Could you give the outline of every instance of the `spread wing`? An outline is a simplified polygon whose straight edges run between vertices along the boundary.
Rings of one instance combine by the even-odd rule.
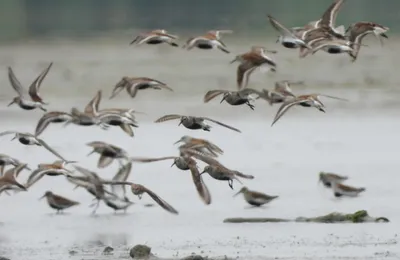
[[[48,73],[51,68],[53,64],[53,62],[51,62],[48,67],[44,70],[39,75],[32,83],[29,88],[29,94],[31,97],[33,101],[40,102],[42,101],[41,97],[39,95],[39,89],[44,79]]]
[[[11,67],[8,67],[8,75],[10,83],[13,88],[18,94],[21,98],[25,96],[26,94],[25,92],[24,94],[24,89],[23,87],[16,77]]]
[[[204,103],[208,103],[209,101],[222,94],[228,93],[232,91],[222,90],[211,90],[207,92],[204,97]]]

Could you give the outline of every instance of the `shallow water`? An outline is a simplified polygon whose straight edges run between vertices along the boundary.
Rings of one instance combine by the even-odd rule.
[[[283,53],[275,55],[282,65],[277,75],[257,73],[251,79],[253,88],[270,87],[273,81],[280,78],[305,79],[307,86],[293,88],[298,93],[320,92],[349,98],[351,103],[326,99],[327,114],[311,109],[295,108],[286,115],[272,129],[270,125],[277,108],[258,101],[255,112],[246,107],[232,107],[215,100],[206,105],[201,102],[205,90],[216,88],[234,88],[235,66],[227,64],[235,56],[216,52],[188,52],[163,47],[135,49],[113,43],[85,44],[63,43],[59,46],[38,44],[3,47],[0,52],[2,67],[12,65],[21,82],[26,86],[49,60],[55,60],[54,66],[43,84],[41,92],[52,110],[69,110],[71,106],[83,107],[98,88],[103,89],[103,107],[132,107],[147,114],[137,116],[140,125],[132,139],[116,128],[105,131],[95,128],[53,125],[44,132],[42,138],[68,159],[79,160],[82,166],[98,171],[103,178],[111,178],[117,170],[117,163],[103,170],[95,170],[97,155],[86,156],[90,149],[84,143],[96,140],[106,141],[122,147],[133,156],[162,156],[177,155],[177,150],[173,143],[185,134],[211,140],[226,151],[220,160],[226,166],[255,176],[255,180],[243,180],[250,189],[281,196],[264,208],[248,209],[242,197],[231,198],[241,185],[235,182],[233,192],[225,182],[218,182],[205,175],[204,180],[212,194],[212,205],[204,206],[196,193],[189,174],[170,167],[169,161],[147,164],[134,164],[130,179],[153,190],[180,211],[178,216],[169,214],[157,206],[149,208],[142,206],[153,201],[145,195],[141,201],[129,194],[136,203],[125,214],[114,215],[113,211],[102,204],[95,217],[90,215],[92,197],[84,190],[76,189],[61,177],[46,177],[25,193],[0,196],[0,255],[16,259],[110,259],[100,254],[106,245],[115,247],[114,258],[128,258],[129,247],[139,243],[148,244],[159,257],[180,257],[195,253],[212,256],[226,256],[244,259],[398,259],[400,255],[398,243],[400,212],[397,201],[399,196],[398,155],[400,123],[398,117],[398,84],[400,77],[391,69],[397,62],[390,50],[396,46],[396,42],[388,42],[385,48],[371,47],[373,54],[363,53],[355,64],[348,64],[346,56],[328,56],[322,53],[299,62],[295,53],[274,46]],[[335,211],[350,213],[362,209],[367,210],[371,216],[386,216],[392,221],[386,224],[301,224],[297,223],[241,224],[226,224],[221,222],[228,217],[278,217],[287,218],[322,215]],[[5,73],[1,73],[2,93],[0,130],[32,131],[41,111],[23,111],[16,107],[5,107],[14,95]],[[113,85],[124,75],[151,76],[169,83],[176,92],[144,91],[134,100],[129,99],[122,93],[112,101],[107,99]],[[151,122],[168,112],[209,116],[242,129],[240,134],[215,126],[211,132],[195,132],[177,126],[177,122],[168,122],[158,125]],[[317,184],[318,171],[330,171],[349,176],[348,184],[366,187],[367,191],[354,199],[334,199],[331,192]],[[54,157],[46,151],[36,147],[26,147],[14,141],[10,143],[11,136],[4,136],[0,138],[1,152],[16,157],[33,167],[40,163],[53,161]],[[55,215],[45,202],[37,200],[47,190],[80,201],[82,205],[69,209],[65,215]],[[240,43],[232,46],[234,53],[246,50],[247,42]],[[20,178],[22,182],[30,173],[22,172]]]

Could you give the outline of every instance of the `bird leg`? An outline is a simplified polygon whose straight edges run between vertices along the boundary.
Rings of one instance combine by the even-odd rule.
[[[246,104],[247,105],[251,108],[250,109],[254,110],[254,108],[255,106],[249,103],[251,102],[247,101]]]
[[[91,214],[94,215],[96,212],[99,206],[100,199],[99,201],[98,199],[95,207]]]
[[[228,179],[228,184],[231,189],[233,190],[234,189],[233,186],[233,181],[231,178],[229,181]]]

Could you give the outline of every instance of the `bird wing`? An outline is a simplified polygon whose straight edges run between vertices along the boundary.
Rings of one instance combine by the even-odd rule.
[[[284,102],[278,110],[274,119],[271,126],[273,126],[288,110],[295,105],[305,102],[305,100],[293,99],[295,100],[289,100]]]
[[[156,123],[164,122],[166,121],[178,119],[182,117],[182,115],[174,114],[168,114],[170,115],[166,115],[162,117],[161,117],[154,122]]]
[[[25,91],[23,87],[19,81],[16,77],[11,67],[8,67],[8,75],[10,83],[13,88],[18,94],[21,98],[25,97],[26,95]]]
[[[147,193],[156,203],[169,212],[174,214],[178,214],[178,211],[169,204],[156,194],[152,191],[145,187],[141,185],[140,186],[142,187],[143,191]]]
[[[99,110],[99,106],[101,99],[102,95],[102,91],[100,90],[99,90],[92,100],[87,104],[84,110],[84,112],[85,114],[96,115]]]
[[[5,132],[1,132],[0,135],[1,136],[7,135],[10,134],[19,134],[19,132],[13,131],[3,131]]]
[[[135,162],[139,162],[146,163],[159,161],[172,159],[176,159],[178,157],[174,156],[167,156],[169,157],[152,158],[145,158],[137,157],[131,158],[131,161]]]
[[[129,176],[131,172],[132,166],[132,162],[129,162],[121,167],[112,179],[114,181],[126,181]],[[117,194],[118,195],[122,194],[122,197],[125,197],[126,193],[126,185],[111,185],[111,190],[113,194]]]
[[[333,99],[344,101],[350,101],[347,99],[334,96],[327,95],[321,94],[313,94],[311,95],[318,96],[327,97]]]
[[[97,167],[100,168],[104,168],[108,166],[113,162],[114,158],[106,156],[105,157],[102,153],[98,161]]]
[[[64,158],[57,152],[52,148],[43,140],[39,138],[36,138],[39,143],[46,149],[52,153],[57,157],[66,162],[67,162],[69,161]]]
[[[242,132],[238,129],[231,126],[225,124],[219,121],[206,117],[201,117],[202,119],[207,120],[211,122],[215,123],[219,125],[227,128],[240,133]]]
[[[251,62],[242,62],[237,68],[237,86],[239,90],[243,89],[243,88],[247,87],[250,75],[251,75],[258,66],[259,65],[256,65]],[[243,80],[245,81],[243,85]]]
[[[199,172],[196,164],[194,160],[194,163],[189,163],[189,167],[191,172],[193,182],[198,193],[200,197],[206,205],[212,204],[211,203],[211,195],[201,176]],[[192,159],[188,159],[191,160],[193,160]]]
[[[335,23],[338,12],[344,1],[345,0],[335,0],[329,7],[325,12],[322,17],[320,21],[319,26],[327,26],[333,28]]]
[[[29,94],[32,100],[36,102],[41,102],[42,100],[42,99],[39,95],[39,90],[42,83],[44,79],[48,73],[53,64],[53,62],[51,62],[47,68],[41,72],[37,78],[32,82],[29,88]]]
[[[282,34],[283,35],[290,36],[296,38],[297,38],[291,31],[280,23],[274,18],[270,15],[267,15],[269,21],[274,28],[276,30]]]
[[[44,170],[39,168],[35,170],[29,175],[29,176],[26,182],[25,186],[28,188],[32,186],[32,185],[38,181],[46,174],[46,170]]]
[[[130,136],[132,137],[133,135],[134,137],[134,133],[132,127],[128,124],[121,124],[120,127],[122,130]]]
[[[222,94],[231,92],[232,91],[224,90],[211,90],[207,92],[204,97],[204,103],[208,103],[209,101]]]

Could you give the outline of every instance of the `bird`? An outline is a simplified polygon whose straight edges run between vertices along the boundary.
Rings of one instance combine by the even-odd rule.
[[[242,187],[234,196],[234,197],[242,193],[244,196],[245,201],[249,204],[253,206],[259,207],[270,202],[275,199],[279,197],[277,196],[272,196],[259,192],[249,190],[247,187]]]
[[[124,89],[126,89],[128,93],[131,97],[132,98],[136,97],[137,94],[139,90],[150,89],[158,90],[165,89],[170,91],[174,90],[171,88],[166,84],[160,81],[151,78],[145,77],[130,77],[124,76],[115,86],[110,97],[110,99],[112,99]]]
[[[320,50],[324,50],[326,52],[330,54],[335,54],[348,53],[350,57],[354,60],[355,58],[354,53],[354,49],[351,47],[356,45],[354,44],[356,43],[352,43],[347,40],[339,40],[341,39],[334,40],[327,39],[323,40],[317,41],[312,45],[314,47],[313,48],[310,52],[313,54]]]
[[[175,42],[178,38],[178,36],[170,34],[165,30],[163,29],[157,29],[149,32],[143,33],[142,33],[134,38],[130,43],[131,46],[133,44],[138,45],[145,44],[154,45],[164,43],[166,43],[174,47],[178,47],[179,45]]]
[[[129,162],[121,166],[115,175],[112,179],[112,181],[127,181],[132,169],[132,161]],[[126,186],[124,185],[111,185],[111,192],[116,195],[124,201],[129,203],[129,200],[126,195]],[[106,200],[103,202],[107,203]]]
[[[195,138],[187,135],[183,135],[179,140],[174,143],[175,144],[182,142],[185,143],[179,147],[180,150],[185,151],[188,149],[195,150],[201,153],[208,155],[212,157],[217,157],[219,153],[221,155],[223,154],[223,150],[219,147],[211,142],[207,140],[199,138]]]
[[[119,159],[130,160],[129,154],[123,149],[114,145],[100,141],[93,141],[86,144],[86,145],[93,148],[93,149],[88,155],[88,156],[94,153],[96,153],[100,154],[100,157],[98,161],[97,166],[99,168],[104,168],[110,165],[114,160],[115,159]]]
[[[268,101],[270,105],[272,105],[276,103],[281,103],[285,102],[288,98],[295,98],[296,96],[290,87],[292,85],[304,85],[304,81],[279,80],[281,81],[275,81],[275,85],[273,91],[269,90],[263,89],[264,96],[262,97]]]
[[[69,199],[53,193],[54,192],[48,191],[45,192],[45,193],[40,199],[46,198],[47,200],[48,205],[53,209],[57,210],[56,214],[62,213],[63,211],[64,210],[74,206],[76,206],[80,204],[79,202],[75,201]]]
[[[370,22],[357,22],[357,23],[350,25],[346,31],[346,32],[349,36],[350,46],[353,50],[352,54],[353,60],[354,61],[357,59],[358,53],[361,47],[361,43],[364,37],[370,34],[372,34],[376,36],[382,45],[383,45],[382,38],[386,38],[387,40],[388,36],[387,37],[386,32],[390,29],[387,27],[376,23]]]
[[[39,95],[39,89],[44,79],[48,73],[54,62],[51,62],[49,66],[44,70],[41,73],[31,84],[27,93],[25,93],[24,87],[21,84],[16,77],[11,67],[8,67],[8,75],[10,83],[14,90],[18,93],[17,97],[13,98],[12,102],[7,105],[10,106],[15,103],[19,105],[19,107],[25,110],[32,110],[38,108],[44,111],[48,111],[42,106],[47,104],[42,99]],[[28,99],[27,94],[30,95]]]
[[[27,164],[19,164],[19,165],[9,169],[1,176],[0,177],[0,194],[5,191],[11,189],[18,188],[18,189],[26,192],[27,188],[16,180],[16,179],[21,171],[26,168]]]
[[[292,31],[287,28],[270,15],[268,15],[268,19],[271,24],[275,30],[277,30],[280,34],[276,42],[280,42],[284,47],[294,49],[292,48],[297,48],[301,46],[310,49],[312,48],[309,46]]]
[[[332,182],[336,182],[340,183],[348,179],[348,177],[347,176],[343,176],[336,174],[332,173],[320,172],[319,175],[319,182],[322,182],[324,186],[328,188],[332,187]]]
[[[192,180],[199,195],[202,201],[207,205],[211,204],[211,195],[200,174],[198,168],[196,161],[185,153],[180,156],[169,156],[157,158],[141,158],[135,157],[134,162],[148,163],[153,162],[168,160],[173,160],[171,167],[175,166],[179,169],[183,171],[190,170],[192,176]]]
[[[284,102],[278,110],[274,119],[271,125],[272,126],[292,107],[295,105],[300,105],[304,107],[314,107],[318,109],[320,111],[325,113],[325,109],[324,111],[325,106],[324,105],[319,99],[320,96],[326,97],[343,101],[349,101],[346,99],[327,95],[319,94],[312,94],[308,95],[302,95],[292,99]]]
[[[4,172],[5,167],[9,165],[13,165],[15,167],[22,164],[19,160],[8,155],[4,154],[0,154],[0,176],[2,176]],[[28,170],[32,170],[27,166],[26,164],[26,169]]]
[[[126,210],[131,206],[135,204],[134,202],[127,200],[121,199],[117,197],[107,196],[103,201],[105,204],[106,205],[114,210],[114,214],[117,214],[117,211],[122,210],[126,213]]]
[[[64,167],[68,164],[64,161],[58,160],[52,163],[48,164],[39,164],[37,168],[31,173],[26,182],[25,187],[29,188],[38,181],[45,176],[58,176],[62,175],[64,176],[73,178],[73,172]]]
[[[28,133],[24,133],[15,131],[5,131],[0,133],[0,136],[2,136],[10,134],[14,134],[14,137],[10,140],[18,139],[19,142],[24,145],[34,145],[43,147],[57,157],[66,162],[73,162],[68,160],[64,158],[57,152],[52,148],[43,140],[38,137],[36,137],[32,134]]]
[[[229,169],[220,163],[216,160],[208,156],[206,156],[200,153],[194,152],[192,152],[189,150],[186,152],[193,157],[200,160],[204,162],[209,165],[204,167],[203,171],[199,173],[201,174],[208,173],[211,177],[217,180],[224,181],[228,181],[228,184],[231,189],[233,189],[233,180],[237,180],[238,182],[242,184],[242,183],[238,177],[244,178],[247,179],[254,179],[254,176],[244,174],[238,171]]]
[[[183,48],[190,50],[196,47],[200,49],[206,50],[213,49],[218,49],[228,54],[231,52],[228,50],[226,45],[221,41],[220,36],[223,33],[233,33],[233,31],[231,30],[210,30],[212,31],[208,31],[205,35],[195,37],[191,37],[187,40],[185,45],[183,45]]]
[[[158,123],[163,122],[171,120],[179,119],[180,121],[179,125],[182,125],[181,124],[185,127],[189,129],[196,130],[200,129],[206,131],[210,131],[211,126],[206,124],[204,121],[209,121],[232,130],[240,133],[241,131],[240,130],[213,119],[206,117],[200,117],[183,115],[173,114],[169,114],[162,117],[161,117],[154,122]]]
[[[359,195],[360,193],[365,191],[366,189],[362,187],[358,188],[350,186],[337,182],[332,182],[332,189],[335,197],[340,197],[344,196],[349,197],[355,197]]]
[[[72,114],[66,112],[52,111],[44,114],[39,120],[36,126],[35,131],[35,135],[36,137],[43,133],[44,130],[48,127],[50,123],[63,123],[73,119],[74,118]]]
[[[238,91],[220,90],[211,90],[207,91],[203,99],[204,103],[207,103],[218,96],[222,94],[223,94],[223,99],[219,102],[221,103],[224,101],[233,106],[243,105],[247,105],[251,110],[254,110],[255,106],[249,102],[256,100],[252,96],[253,94],[258,96],[258,97],[266,99],[265,97],[265,93],[261,91],[250,88],[245,88]]]
[[[231,64],[237,61],[241,63],[237,66],[237,73],[236,77],[237,81],[237,86],[239,90],[247,87],[249,80],[250,75],[258,68],[262,66],[264,67],[268,67],[272,72],[276,72],[277,65],[276,62],[266,55],[267,52],[272,53],[276,53],[276,51],[272,51],[268,50],[265,47],[253,46],[250,51],[240,55],[236,55],[235,59],[230,62]]]
[[[129,185],[133,194],[136,195],[141,199],[142,195],[146,192],[157,204],[170,213],[174,214],[178,214],[178,211],[155,193],[141,184],[136,184],[132,182],[124,181],[120,182],[112,181],[105,181],[101,182],[104,184],[117,185]]]

